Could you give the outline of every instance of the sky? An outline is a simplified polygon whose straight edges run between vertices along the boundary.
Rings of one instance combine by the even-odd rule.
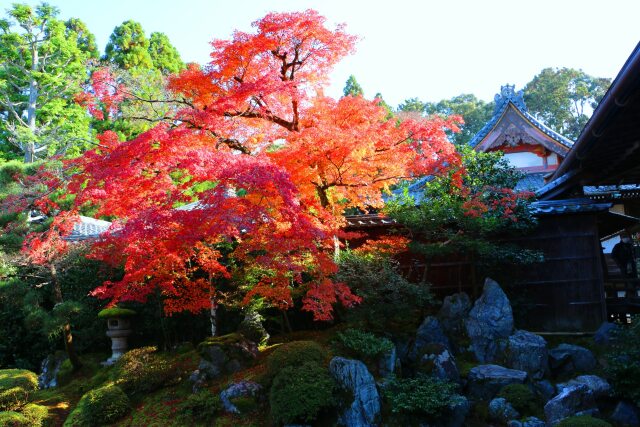
[[[568,67],[581,69],[592,76],[614,78],[640,39],[640,1],[636,0],[538,0],[525,2],[517,0],[384,0],[190,0],[181,2],[174,0],[48,0],[60,9],[61,18],[77,17],[84,21],[95,35],[99,48],[103,50],[114,27],[129,19],[140,22],[148,35],[155,31],[165,32],[186,62],[208,63],[211,39],[229,39],[234,30],[252,31],[251,23],[269,12],[295,11],[314,9],[327,18],[329,26],[344,22],[347,32],[359,37],[356,53],[342,60],[331,75],[331,84],[326,93],[339,98],[348,76],[354,74],[368,98],[380,92],[387,103],[394,107],[406,100],[415,97],[423,101],[437,101],[464,93],[471,93],[489,102],[504,84],[515,84],[519,90],[545,67]],[[8,8],[13,1],[0,0],[0,10]],[[28,0],[21,2],[33,4],[38,2]]]

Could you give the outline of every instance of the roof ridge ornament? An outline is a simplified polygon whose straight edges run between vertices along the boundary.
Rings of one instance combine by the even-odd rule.
[[[500,93],[495,95],[494,99],[495,103],[494,115],[508,102],[512,103],[519,109],[523,112],[528,112],[523,96],[524,94],[523,90],[515,91],[515,85],[506,84],[501,87]]]

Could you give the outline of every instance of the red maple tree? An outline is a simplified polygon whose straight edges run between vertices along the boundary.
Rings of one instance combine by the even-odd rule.
[[[456,129],[457,119],[388,120],[379,102],[353,96],[335,100],[323,95],[329,72],[341,58],[352,52],[356,38],[345,33],[341,25],[331,31],[316,11],[272,13],[253,23],[255,33],[235,32],[230,40],[214,40],[210,64],[204,67],[194,65],[170,79],[169,87],[184,105],[169,124],[161,124],[130,141],[120,142],[111,131],[100,136],[100,146],[68,164],[73,173],[67,189],[76,195],[75,206],[97,205],[99,215],[117,218],[110,232],[93,246],[92,257],[124,267],[125,274],[121,281],[105,283],[93,293],[114,303],[125,300],[142,301],[157,288],[163,293],[166,313],[188,310],[194,312],[215,306],[215,277],[249,276],[257,279],[244,294],[245,303],[255,296],[263,298],[272,305],[286,310],[293,305],[291,289],[302,286],[306,292],[302,306],[320,320],[331,319],[332,305],[338,301],[349,307],[359,300],[345,285],[331,280],[336,267],[330,255],[334,235],[338,235],[345,207],[380,207],[382,191],[403,179],[442,171],[448,165],[460,163],[454,148],[447,140],[445,130]],[[110,108],[118,97],[112,90],[93,91],[107,94]],[[220,247],[232,247],[231,252],[223,255]]]

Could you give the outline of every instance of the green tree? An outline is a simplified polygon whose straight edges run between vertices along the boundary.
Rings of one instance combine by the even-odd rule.
[[[529,200],[533,195],[529,193],[517,193],[513,189],[522,175],[509,165],[500,152],[478,153],[466,144],[458,147],[463,165],[451,168],[446,174],[426,179],[420,195],[406,193],[404,197],[389,202],[386,207],[387,213],[408,229],[414,240],[410,244],[411,250],[424,256],[427,261],[444,256],[462,256],[484,274],[492,274],[504,263],[516,264],[539,261],[539,254],[508,243],[503,243],[497,238],[518,235],[531,229],[536,222],[531,210]],[[416,197],[420,200],[416,207]]]
[[[426,103],[424,112],[428,115],[437,114],[446,116],[455,115],[463,116],[464,124],[460,126],[460,132],[452,134],[449,138],[456,144],[467,144],[473,136],[478,133],[486,123],[492,116],[494,108],[494,102],[487,103],[477,98],[472,94],[462,94],[447,100],[442,100],[437,103]]]
[[[84,22],[77,18],[71,18],[64,23],[67,30],[67,35],[70,37],[75,34],[77,47],[86,54],[88,58],[95,59],[99,59],[99,51],[95,40],[95,36],[89,30]]]
[[[132,20],[128,20],[115,27],[111,35],[105,50],[104,60],[108,61],[123,69],[140,68],[153,68],[154,64],[151,55],[149,51],[150,43],[145,34],[141,24]]]
[[[398,111],[407,112],[417,112],[421,114],[425,112],[426,104],[418,99],[417,97],[406,99],[403,103],[398,106]]]
[[[363,96],[364,94],[363,89],[357,81],[354,75],[350,75],[347,81],[343,90],[344,96]]]
[[[529,111],[557,132],[571,139],[576,139],[611,83],[610,79],[593,77],[580,70],[569,68],[545,68],[524,87],[524,98]]]
[[[15,4],[8,12],[8,18],[0,20],[0,115],[3,137],[13,147],[3,146],[3,151],[23,155],[25,162],[32,162],[37,158],[42,158],[55,153],[77,154],[89,144],[89,119],[81,108],[74,101],[74,94],[80,91],[81,84],[86,78],[85,60],[91,55],[77,44],[89,34],[80,35],[72,25],[68,27],[56,18],[59,10],[43,2],[34,8],[23,4]]]
[[[185,65],[181,59],[180,55],[175,47],[171,43],[166,34],[159,32],[155,32],[150,34],[149,47],[149,51],[154,67],[164,75],[176,73],[185,68]]]

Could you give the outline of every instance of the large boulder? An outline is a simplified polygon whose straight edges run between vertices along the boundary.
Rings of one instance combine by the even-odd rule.
[[[526,380],[528,375],[524,371],[509,369],[501,366],[491,365],[481,365],[474,367],[469,371],[468,378],[468,394],[472,399],[485,400],[490,400],[495,397],[501,388],[507,385],[516,383],[523,384]]]
[[[470,311],[465,323],[467,333],[471,341],[471,348],[479,362],[484,363],[495,361],[499,355],[505,351],[507,338],[512,334],[514,324],[512,311],[510,303],[506,295],[497,283],[491,279],[487,278],[481,296]]]
[[[596,408],[593,392],[585,384],[577,384],[562,389],[560,393],[544,405],[544,412],[549,425],[554,426],[564,419],[582,413],[586,413]]]
[[[445,422],[440,424],[444,427],[462,427],[466,425],[465,423],[466,417],[470,410],[471,406],[468,399],[463,396],[456,396],[452,403],[447,407],[446,413],[444,417]]]
[[[548,371],[548,353],[546,341],[539,335],[523,330],[518,330],[508,338],[507,365],[511,368],[521,370],[527,372],[531,378],[538,380],[543,378]]]
[[[520,418],[520,414],[513,407],[505,398],[493,398],[489,403],[488,409],[489,415],[492,420],[497,421],[502,423],[506,423],[511,420],[518,419]]]
[[[425,318],[419,327],[416,333],[416,337],[413,346],[409,355],[409,359],[414,362],[419,361],[424,353],[426,348],[433,344],[439,344],[450,350],[451,348],[448,338],[444,333],[438,319],[432,316],[430,316]]]
[[[612,422],[613,421],[618,425],[624,427],[636,427],[640,426],[640,417],[638,412],[638,408],[632,404],[627,402],[621,401],[616,406],[610,418]]]
[[[556,394],[556,390],[554,386],[547,380],[537,381],[537,382],[533,383],[534,391],[539,395],[543,402],[546,402],[552,399]]]
[[[440,310],[437,316],[445,333],[451,337],[454,336],[458,336],[464,333],[464,322],[471,308],[471,302],[469,297],[466,293],[462,292],[445,297]]]
[[[604,379],[598,376],[594,375],[583,375],[570,380],[566,383],[562,384],[558,384],[557,386],[559,393],[563,388],[569,387],[580,384],[586,385],[592,392],[595,399],[610,397],[612,389],[610,384]]]
[[[339,385],[353,394],[353,401],[349,407],[340,416],[339,421],[347,427],[352,427],[371,426],[375,424],[380,412],[381,402],[376,386],[375,381],[363,362],[339,357],[335,357],[330,361],[329,368],[330,372]]]
[[[583,347],[569,344],[561,344],[549,351],[549,362],[552,373],[556,375],[570,375],[576,372],[587,372],[591,371],[596,367],[597,363],[596,359],[591,351]]]
[[[432,344],[426,347],[420,363],[418,365],[418,370],[429,374],[441,380],[452,382],[460,382],[460,376],[454,356],[451,353],[446,347],[440,344]]]
[[[254,382],[244,380],[232,384],[220,393],[220,400],[226,413],[241,414],[240,410],[231,402],[232,399],[240,397],[252,397],[256,398],[262,389],[262,386]]]

